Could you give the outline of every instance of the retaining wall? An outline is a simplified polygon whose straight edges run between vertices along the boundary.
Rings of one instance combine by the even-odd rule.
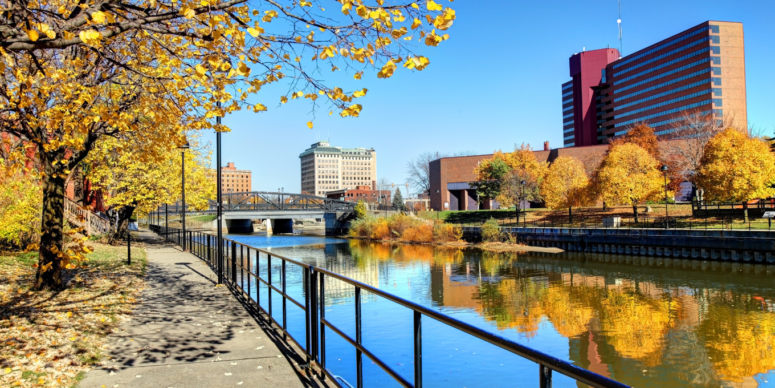
[[[639,229],[612,229],[530,228],[500,228],[504,232],[515,234],[520,242],[532,246],[555,247],[574,252],[609,253],[631,255],[734,261],[775,263],[775,232],[759,231],[687,230]],[[480,227],[464,227],[464,238],[468,240],[481,240]]]

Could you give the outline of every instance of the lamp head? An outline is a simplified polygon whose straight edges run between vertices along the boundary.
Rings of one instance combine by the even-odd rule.
[[[180,149],[183,151],[188,150],[190,147],[190,145],[188,141],[186,141],[185,144],[182,145],[177,148]]]
[[[521,181],[521,185],[525,185],[527,183],[525,182],[527,181],[523,180]]]
[[[666,165],[664,165],[661,167],[661,171],[663,172],[667,172],[669,169],[670,168]]]

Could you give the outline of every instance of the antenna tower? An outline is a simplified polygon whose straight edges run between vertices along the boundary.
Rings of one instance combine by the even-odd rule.
[[[618,0],[618,8],[619,18],[617,19],[617,23],[619,32],[620,50],[620,60],[623,55],[622,33],[622,29],[621,22],[622,22],[621,17],[621,0]]]

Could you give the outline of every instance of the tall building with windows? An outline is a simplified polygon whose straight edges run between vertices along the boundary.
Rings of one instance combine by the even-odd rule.
[[[651,126],[659,137],[671,137],[681,117],[687,114],[709,114],[729,120],[734,126],[747,128],[743,23],[708,21],[622,58],[618,50],[608,48],[577,53],[570,57],[569,62],[571,81],[562,84],[563,139],[565,147],[593,145],[607,143],[610,138],[624,135],[633,124],[643,122]]]
[[[329,192],[344,189],[354,189],[358,186],[370,186],[376,191],[377,171],[377,154],[374,149],[356,148],[346,148],[331,146],[329,142],[322,141],[313,144],[306,150],[299,155],[301,166],[301,184],[302,192],[317,195],[325,195]]]

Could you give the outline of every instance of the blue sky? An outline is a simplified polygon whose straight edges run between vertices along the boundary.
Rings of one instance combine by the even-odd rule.
[[[253,190],[273,191],[282,186],[287,192],[300,192],[300,167],[298,155],[316,141],[328,139],[334,146],[375,148],[378,155],[378,175],[402,186],[406,180],[405,165],[417,155],[426,151],[451,153],[467,151],[483,154],[499,149],[508,150],[523,142],[539,149],[546,140],[554,148],[562,145],[560,84],[569,80],[567,58],[578,51],[618,46],[616,0],[513,1],[497,0],[460,0],[450,3],[445,0],[439,4],[453,6],[458,16],[449,32],[452,37],[435,48],[417,45],[417,51],[432,61],[423,72],[411,72],[401,68],[389,80],[377,79],[375,71],[365,71],[362,81],[353,81],[352,73],[336,72],[321,75],[331,84],[352,89],[366,87],[370,92],[359,101],[364,107],[359,118],[341,118],[324,107],[313,114],[308,100],[294,100],[280,107],[278,98],[286,89],[279,85],[265,89],[255,98],[269,107],[269,112],[257,113],[239,112],[223,119],[234,131],[223,134],[223,164],[234,162],[238,168],[253,170]],[[772,133],[775,128],[774,92],[775,34],[775,0],[726,1],[692,0],[622,0],[623,50],[626,55],[707,20],[743,22],[745,37],[748,122]],[[204,140],[214,142],[215,135],[205,133]],[[308,120],[314,120],[314,130],[305,127]]]

